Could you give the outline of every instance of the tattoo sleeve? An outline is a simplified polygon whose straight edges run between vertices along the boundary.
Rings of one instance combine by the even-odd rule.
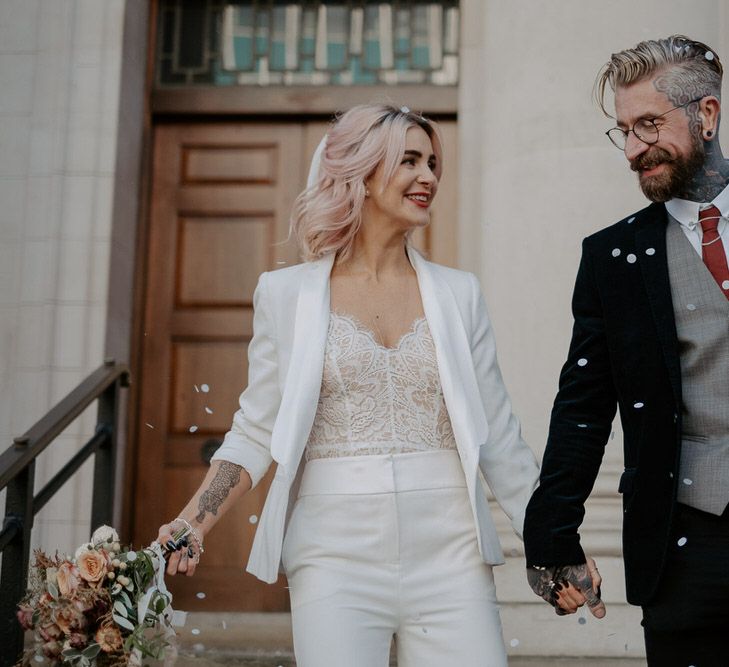
[[[219,468],[209,486],[201,495],[198,502],[198,513],[195,519],[198,523],[202,523],[207,513],[211,513],[214,517],[229,495],[231,490],[240,482],[242,467],[227,461],[221,461]]]

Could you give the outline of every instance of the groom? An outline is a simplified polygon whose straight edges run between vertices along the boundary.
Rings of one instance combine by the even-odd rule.
[[[706,45],[683,36],[647,41],[613,55],[599,76],[596,89],[601,108],[608,85],[615,93],[616,126],[607,133],[610,141],[623,152],[645,196],[654,204],[585,239],[573,297],[574,326],[568,358],[563,368],[553,409],[539,486],[529,503],[524,530],[528,577],[533,589],[561,613],[570,613],[586,602],[596,616],[604,616],[595,564],[585,558],[578,533],[586,501],[596,479],[617,406],[623,427],[625,469],[619,484],[624,509],[623,544],[628,602],[642,606],[648,665],[729,665],[729,509],[729,166],[718,143],[722,67],[718,55]]]

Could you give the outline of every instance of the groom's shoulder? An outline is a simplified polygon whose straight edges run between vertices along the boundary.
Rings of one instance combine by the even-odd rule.
[[[653,203],[648,206],[638,211],[632,213],[626,216],[617,222],[602,229],[590,235],[585,238],[585,244],[589,246],[599,247],[607,243],[610,243],[627,238],[633,238],[637,229],[652,222],[665,219],[665,207],[663,204]]]

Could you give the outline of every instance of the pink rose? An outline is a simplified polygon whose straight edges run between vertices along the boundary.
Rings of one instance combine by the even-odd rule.
[[[68,561],[64,561],[59,567],[57,573],[57,581],[60,594],[66,597],[74,597],[80,583],[79,574],[79,569]]]
[[[24,604],[20,604],[18,609],[16,613],[18,620],[23,630],[33,630],[33,615],[34,611],[33,608],[28,605]]]
[[[77,633],[72,633],[64,644],[64,648],[68,648],[83,649],[88,645],[88,639],[85,634]]]
[[[77,565],[81,578],[90,583],[96,583],[103,580],[107,572],[107,558],[104,554],[94,550],[82,553],[77,560]]]

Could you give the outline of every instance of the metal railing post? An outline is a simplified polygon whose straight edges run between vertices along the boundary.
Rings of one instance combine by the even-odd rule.
[[[116,455],[117,432],[116,423],[118,408],[120,381],[118,380],[108,387],[99,398],[99,404],[97,422],[97,431],[104,430],[108,435],[104,442],[97,450],[95,454],[91,522],[91,531],[103,524],[111,525],[113,519],[114,481],[114,466]]]
[[[2,552],[2,575],[0,579],[0,647],[0,667],[11,667],[19,658],[23,648],[23,633],[15,614],[17,602],[25,595],[30,555],[31,531],[33,524],[33,500],[35,461],[31,461],[7,486],[6,507],[6,514],[3,528],[14,523],[17,529],[14,536]]]

